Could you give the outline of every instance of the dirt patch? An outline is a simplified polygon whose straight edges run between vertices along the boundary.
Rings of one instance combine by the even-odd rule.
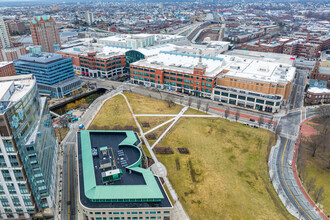
[[[190,153],[188,149],[186,148],[177,148],[178,152],[181,154],[189,154]]]
[[[167,147],[154,147],[153,149],[156,154],[174,154],[173,150],[171,149],[173,148]]]

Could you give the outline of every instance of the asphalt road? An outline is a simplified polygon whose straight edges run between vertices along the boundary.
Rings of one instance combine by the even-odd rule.
[[[62,204],[61,219],[75,219],[76,213],[75,205],[76,199],[76,190],[75,183],[76,179],[75,164],[75,155],[76,129],[68,133],[66,144],[65,142],[64,144],[63,159],[63,176],[62,183],[63,181],[62,194]]]
[[[292,160],[293,152],[296,140],[281,137],[281,144],[276,162],[276,164],[279,169],[277,169],[278,174],[281,184],[282,188],[292,204],[299,210],[299,215],[305,219],[314,219],[312,220],[323,219],[315,210],[302,193],[294,178],[292,167],[288,163]]]
[[[282,129],[281,134],[281,142],[278,155],[276,159],[276,166],[282,189],[287,196],[292,205],[298,210],[299,210],[297,214],[304,219],[322,219],[322,217],[315,211],[313,207],[308,201],[305,197],[300,190],[296,181],[293,174],[292,167],[288,164],[293,158],[294,149],[300,126],[302,119],[302,110],[300,110],[303,106],[304,90],[305,84],[305,80],[307,76],[307,72],[305,71],[297,70],[297,76],[294,82],[293,88],[290,99],[290,106],[291,112],[280,118],[280,124]],[[316,115],[315,109],[305,109],[306,114],[306,118],[311,117]]]

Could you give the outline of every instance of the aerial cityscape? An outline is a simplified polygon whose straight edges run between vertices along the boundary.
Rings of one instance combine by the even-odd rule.
[[[107,220],[160,219],[164,220],[237,219],[276,219],[325,220],[330,218],[330,0],[213,1],[92,1],[80,0],[50,1],[36,0],[32,1],[0,0],[0,219]]]

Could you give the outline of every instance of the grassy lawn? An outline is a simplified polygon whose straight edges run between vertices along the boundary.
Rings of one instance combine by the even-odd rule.
[[[178,105],[168,107],[168,105],[166,101],[159,100],[154,98],[151,98],[137,94],[128,92],[124,92],[133,110],[134,114],[178,114],[183,107],[184,106]]]
[[[123,129],[127,126],[132,126],[130,127],[138,128],[137,127],[133,118],[130,112],[125,100],[123,96],[119,95],[116,96],[108,100],[102,107],[90,125],[88,129],[101,130],[109,130],[113,129],[115,130],[119,128]]]
[[[151,117],[139,116],[141,117],[136,117],[141,126],[142,130],[145,132],[146,132],[151,129],[169,120],[174,117]],[[142,123],[149,123],[150,127],[144,127],[143,128]]]
[[[167,168],[168,172],[168,176],[184,207],[191,219],[294,219],[282,205],[269,181],[266,159],[267,152],[267,147],[271,133],[265,130],[252,128],[222,119],[210,119],[184,118],[179,121],[170,133],[169,133],[159,145],[165,147],[170,146],[175,153],[170,155],[157,155],[159,159]],[[178,153],[176,147],[185,147],[189,149],[190,154],[186,155]]]
[[[317,188],[323,186],[324,188],[324,200],[320,202],[321,206],[320,208],[323,210],[326,215],[330,215],[330,169],[327,169],[326,165],[327,165],[325,160],[320,160],[320,158],[316,156],[314,158],[310,156],[310,152],[305,154],[306,162],[305,161],[308,172],[308,176],[307,179],[303,184],[306,190],[306,182],[311,178],[316,176],[316,180],[315,184]],[[314,191],[312,191],[308,194],[310,195],[313,200],[314,198]]]
[[[183,114],[186,115],[209,115],[207,113],[200,111],[190,108]]]

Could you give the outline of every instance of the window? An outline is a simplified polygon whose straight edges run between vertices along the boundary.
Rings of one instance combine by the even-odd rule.
[[[230,94],[230,97],[233,98],[237,98],[237,95],[235,94]]]
[[[264,104],[264,100],[258,99],[257,98],[256,102],[262,104]]]
[[[155,78],[155,74],[150,74],[151,79],[152,78]]]
[[[247,101],[254,102],[255,100],[255,98],[247,97]]]
[[[212,84],[208,83],[206,83],[206,87],[208,87],[212,88]]]
[[[164,76],[164,79],[169,79],[169,76]],[[178,79],[178,81],[179,81],[179,80]]]
[[[238,98],[238,99],[245,100],[247,98],[244,96],[239,95]]]
[[[266,105],[269,105],[274,106],[274,102],[268,101],[266,101]]]
[[[176,78],[174,77],[170,77],[170,80],[175,81],[176,81]]]
[[[149,77],[149,73],[144,73],[145,76]]]
[[[214,94],[219,95],[220,95],[220,91],[216,91],[215,89]]]
[[[190,80],[186,79],[184,79],[184,83],[190,83]]]
[[[221,95],[224,96],[228,97],[228,93],[224,92],[221,92]]]

